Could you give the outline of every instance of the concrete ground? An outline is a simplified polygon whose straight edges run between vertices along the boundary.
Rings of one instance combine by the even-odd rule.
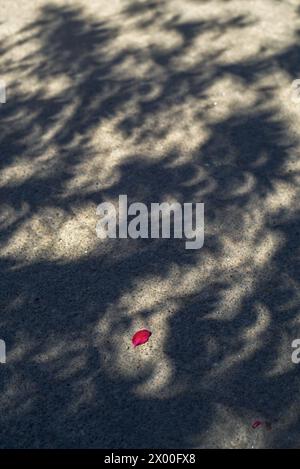
[[[0,447],[7,448],[250,448],[300,447],[300,366],[291,362],[292,340],[300,338],[299,275],[300,99],[292,99],[292,82],[300,77],[300,8],[298,0],[92,0],[86,1],[0,0],[0,78],[7,83],[7,103],[1,104],[0,159],[0,338],[6,342],[6,364],[0,364]],[[186,250],[182,239],[98,239],[96,235],[96,206],[103,201],[117,202],[119,194],[127,194],[130,202],[205,202],[205,244],[201,250]],[[135,349],[131,345],[132,334],[142,327],[153,331],[149,343]],[[263,422],[257,429],[251,427],[255,420]]]

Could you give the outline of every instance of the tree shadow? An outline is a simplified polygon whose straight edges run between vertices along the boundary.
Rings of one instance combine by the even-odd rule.
[[[272,74],[274,61],[293,77],[298,71],[296,43],[265,60],[264,56],[224,63],[223,48],[202,51],[197,60],[184,62],[190,51],[209,34],[216,38],[237,29],[241,33],[253,24],[253,19],[238,14],[229,20],[221,18],[190,22],[169,11],[166,2],[130,2],[117,17],[97,22],[81,8],[46,5],[35,21],[20,31],[20,39],[1,44],[1,64],[12,77],[10,100],[1,109],[1,178],[0,195],[3,205],[1,221],[1,337],[7,341],[8,362],[1,370],[1,447],[178,448],[236,445],[237,433],[248,435],[241,446],[254,445],[250,421],[258,416],[274,425],[261,444],[267,447],[296,446],[298,437],[297,396],[299,373],[291,361],[291,343],[298,333],[299,212],[297,208],[298,172],[291,166],[300,144],[292,133],[276,99],[276,89],[262,85]],[[107,200],[115,201],[120,194],[127,194],[130,201],[149,203],[173,199],[183,202],[205,202],[206,235],[204,247],[198,251],[184,250],[184,240],[96,240],[95,226],[98,221],[94,210],[92,227],[81,215],[81,211]],[[240,86],[256,90],[250,100],[218,114],[214,110],[212,87],[228,77]],[[138,325],[149,325],[153,332],[148,348],[132,350],[129,339]],[[138,39],[142,30],[162,31],[164,41],[146,44],[123,39],[133,27]],[[89,236],[93,247],[85,251],[72,247],[72,235],[82,243]],[[30,51],[15,64],[9,55],[21,46]],[[190,106],[197,134],[192,145],[187,113]],[[106,138],[118,141],[110,151]]]

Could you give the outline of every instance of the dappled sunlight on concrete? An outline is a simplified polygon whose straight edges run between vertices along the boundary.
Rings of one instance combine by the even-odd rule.
[[[30,447],[251,447],[293,446],[299,437],[297,413],[299,378],[291,361],[291,342],[299,333],[299,141],[300,108],[289,101],[289,84],[299,76],[299,13],[296,2],[255,1],[129,1],[61,3],[43,0],[18,2],[5,0],[6,35],[0,42],[0,66],[8,85],[8,102],[0,109],[2,121],[0,175],[1,217],[1,331],[7,339],[9,359],[4,370],[0,403],[4,424],[1,437],[3,445]],[[182,239],[100,239],[96,237],[97,205],[104,201],[116,203],[120,194],[127,194],[129,202],[205,202],[205,239],[203,248],[190,252]],[[268,434],[251,430],[252,419],[281,420]],[[133,349],[131,336],[144,327],[153,332],[148,344]],[[9,9],[21,9],[17,19],[10,18]]]

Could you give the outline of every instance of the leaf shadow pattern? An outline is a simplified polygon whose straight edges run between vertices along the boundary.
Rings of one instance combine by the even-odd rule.
[[[165,1],[144,3],[132,1],[115,19],[96,21],[79,8],[46,4],[35,21],[24,28],[15,43],[1,44],[2,64],[7,73],[18,77],[11,85],[12,97],[1,110],[2,130],[0,141],[2,178],[0,192],[4,215],[1,219],[1,333],[7,344],[9,362],[1,369],[1,447],[164,448],[252,446],[251,420],[258,416],[276,424],[260,444],[270,447],[296,446],[299,439],[297,406],[298,370],[290,361],[291,343],[299,329],[299,246],[298,174],[292,165],[299,149],[298,139],[291,133],[273,92],[260,91],[261,82],[272,74],[274,60],[291,75],[297,73],[297,43],[273,56],[224,63],[222,46],[212,52],[202,51],[197,60],[185,63],[186,55],[211,33],[216,38],[236,30],[242,34],[254,21],[242,15],[189,22],[169,10]],[[80,237],[78,212],[106,200],[116,200],[119,194],[127,194],[130,201],[149,203],[173,198],[182,203],[188,201],[206,203],[206,243],[200,251],[186,251],[182,240],[109,240],[96,244],[94,237],[91,250],[63,256],[59,248],[65,225],[75,219],[75,236]],[[219,115],[212,108],[212,87],[227,78],[254,91],[250,100]],[[128,344],[137,324],[149,324],[153,329],[149,350],[141,348],[135,356]],[[139,40],[144,30],[162,31],[164,41],[143,45],[121,41],[133,26]],[[191,105],[197,133],[204,132],[191,148],[184,142],[190,138],[188,114]],[[29,47],[29,54],[15,63],[9,56],[18,47]],[[118,141],[110,155],[105,140],[108,134]],[[47,237],[49,243],[34,256],[35,247]],[[48,229],[39,233],[32,221],[44,227],[49,215]],[[50,84],[62,80],[61,88],[52,90]],[[31,228],[28,242],[23,230]]]

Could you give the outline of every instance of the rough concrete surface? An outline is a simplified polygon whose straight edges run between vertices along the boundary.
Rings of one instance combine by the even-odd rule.
[[[292,100],[291,83],[300,77],[300,4],[298,0],[92,0],[86,1],[0,0],[0,78],[6,82],[7,102],[0,105],[1,126],[0,139],[0,338],[6,342],[6,364],[0,364],[0,448],[268,448],[300,446],[299,407],[300,366],[291,361],[293,339],[300,338],[299,285],[299,208],[300,100]],[[186,251],[183,239],[99,239],[96,235],[96,206],[103,201],[117,202],[119,194],[127,194],[130,202],[205,202],[205,241],[203,249]],[[153,334],[147,344],[133,349],[130,337],[140,328],[149,328]],[[264,423],[254,431],[251,425],[257,419]]]

